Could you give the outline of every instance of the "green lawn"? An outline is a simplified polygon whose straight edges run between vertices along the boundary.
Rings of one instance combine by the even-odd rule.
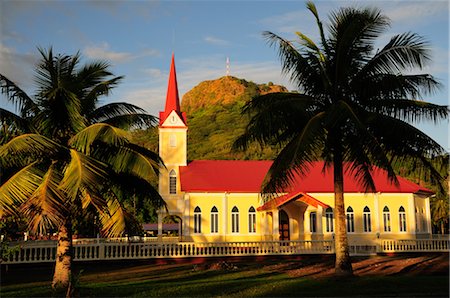
[[[449,285],[448,274],[435,274],[431,275],[417,274],[398,274],[386,276],[358,276],[345,281],[337,280],[332,277],[303,276],[299,277],[292,274],[296,262],[284,260],[267,260],[263,261],[242,262],[236,263],[237,269],[213,269],[209,266],[195,265],[188,263],[159,265],[155,264],[129,264],[125,263],[115,264],[107,264],[103,267],[96,264],[77,265],[77,270],[84,269],[80,276],[79,293],[81,297],[206,297],[214,296],[219,297],[305,297],[318,296],[327,297],[344,296],[369,296],[373,297],[388,296],[419,297],[449,297]],[[41,282],[24,282],[12,284],[3,284],[1,290],[1,297],[48,297],[52,295],[49,279],[44,280],[41,275]],[[35,274],[45,274],[42,269]],[[47,271],[51,273],[51,266]],[[29,270],[29,274],[34,274]]]

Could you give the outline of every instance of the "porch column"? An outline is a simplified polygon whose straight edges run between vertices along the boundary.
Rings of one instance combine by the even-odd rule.
[[[428,196],[425,200],[425,209],[426,215],[425,213],[426,227],[426,233],[431,233],[432,229],[431,228],[431,219],[430,214],[431,216],[430,207],[430,203],[429,198]]]
[[[304,221],[303,219],[304,225],[304,235],[308,234],[309,235],[311,234],[310,221],[310,212],[309,210],[305,210],[304,215]]]
[[[323,220],[322,215],[323,217],[323,207],[319,205],[317,208],[317,234],[322,235],[323,235],[323,229],[322,224]]]
[[[163,214],[162,210],[160,210],[157,212],[158,216],[158,233],[157,235],[158,241],[161,241],[162,239],[163,226],[162,222],[163,218]]]
[[[278,241],[279,239],[279,211],[278,209],[274,209],[272,212],[272,223],[273,227],[272,234],[272,238],[274,241]]]
[[[408,200],[408,205],[407,222],[408,222],[407,233],[415,235],[416,233],[416,226],[417,228],[416,222],[415,203],[414,196],[412,193],[410,197]]]

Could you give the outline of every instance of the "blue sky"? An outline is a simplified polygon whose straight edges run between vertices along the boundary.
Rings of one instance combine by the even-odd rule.
[[[306,10],[304,1],[83,1],[22,1],[0,0],[0,72],[18,84],[25,90],[32,93],[34,89],[32,69],[38,58],[37,45],[46,48],[52,45],[56,53],[73,54],[79,50],[86,61],[105,59],[110,62],[115,75],[124,75],[125,79],[103,103],[114,101],[126,101],[142,107],[154,115],[163,109],[171,54],[175,52],[177,72],[180,96],[204,80],[216,79],[226,74],[226,56],[231,60],[231,75],[260,83],[272,82],[285,85],[292,90],[293,86],[281,73],[281,68],[275,49],[269,47],[261,34],[266,29],[289,39],[295,39],[294,31],[299,31],[313,37],[317,36],[314,20],[311,14]],[[325,23],[330,11],[342,6],[377,6],[392,20],[391,29],[380,38],[380,47],[396,34],[411,31],[424,36],[431,44],[433,62],[423,71],[433,75],[443,84],[443,88],[437,93],[424,99],[437,104],[448,105],[449,35],[449,4],[447,0],[435,1],[315,1],[322,19]],[[430,135],[448,150],[450,146],[448,139],[448,122],[435,125],[417,123],[417,126]]]

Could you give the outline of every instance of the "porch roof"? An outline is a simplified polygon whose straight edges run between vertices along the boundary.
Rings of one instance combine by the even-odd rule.
[[[263,205],[257,208],[258,211],[262,211],[274,209],[282,206],[292,201],[296,201],[297,200],[305,203],[312,206],[316,207],[321,206],[325,209],[329,207],[331,207],[330,206],[305,193],[301,192],[293,192],[273,199],[267,202]]]

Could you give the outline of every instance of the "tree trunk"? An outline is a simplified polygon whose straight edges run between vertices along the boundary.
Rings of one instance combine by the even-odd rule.
[[[55,268],[52,285],[52,289],[60,293],[64,291],[67,297],[71,297],[71,282],[72,250],[72,225],[70,221],[66,221],[60,228],[58,234],[58,242],[56,254],[56,259]]]
[[[336,224],[335,235],[335,255],[336,253],[335,272],[336,276],[344,277],[353,275],[351,260],[349,254],[349,250],[346,226],[345,214],[344,199],[343,163],[342,159],[339,154],[335,154],[334,161],[334,180],[335,202],[335,220]]]

